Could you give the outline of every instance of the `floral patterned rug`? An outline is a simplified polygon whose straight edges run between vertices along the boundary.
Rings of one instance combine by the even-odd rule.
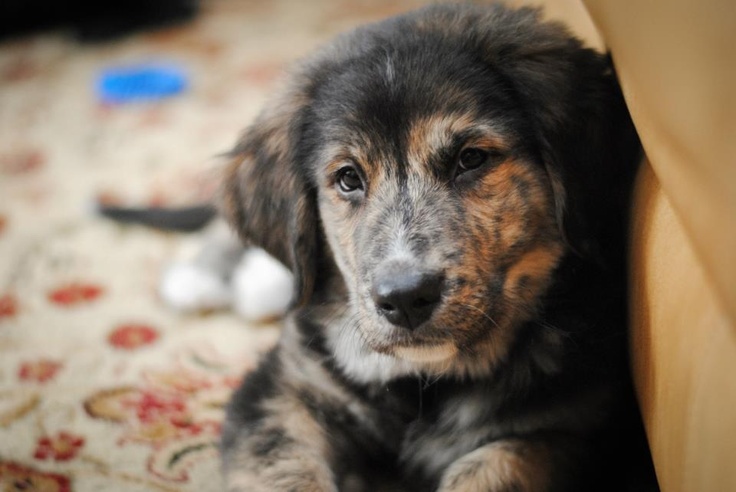
[[[152,491],[221,490],[217,445],[224,404],[242,376],[277,338],[278,326],[249,326],[228,312],[189,317],[169,311],[156,296],[159,274],[188,237],[109,223],[92,213],[94,201],[166,205],[189,204],[211,194],[216,167],[210,157],[228,148],[255,114],[285,65],[338,32],[364,21],[380,18],[419,3],[411,0],[219,1],[204,2],[202,14],[188,26],[141,34],[107,45],[78,45],[60,31],[0,43],[0,491]],[[100,103],[93,88],[96,77],[104,68],[151,60],[174,62],[189,74],[189,86],[183,95],[159,102],[115,106]]]

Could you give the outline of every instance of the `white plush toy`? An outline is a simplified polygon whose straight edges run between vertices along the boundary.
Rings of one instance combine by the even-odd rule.
[[[291,301],[293,289],[293,276],[289,270],[263,250],[252,247],[244,247],[222,221],[217,220],[200,236],[191,239],[182,249],[180,256],[163,273],[160,285],[160,295],[167,304],[182,312],[200,312],[231,308],[246,320],[253,322],[266,322],[283,316]]]
[[[287,268],[260,248],[245,247],[217,214],[214,206],[207,204],[181,208],[168,208],[148,207],[140,208],[112,206],[98,203],[95,207],[98,214],[120,223],[137,224],[168,231],[197,232],[195,236],[185,239],[177,258],[163,271],[159,288],[160,297],[172,308],[185,313],[196,313],[231,308],[246,320],[253,322],[266,322],[282,317],[291,303],[294,287],[293,275]]]

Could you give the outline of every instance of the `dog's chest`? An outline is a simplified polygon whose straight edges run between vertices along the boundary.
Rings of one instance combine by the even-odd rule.
[[[474,448],[480,441],[501,433],[504,426],[494,411],[497,407],[493,394],[478,386],[440,382],[430,384],[418,379],[406,378],[375,389],[364,403],[373,410],[363,415],[370,415],[376,420],[368,425],[380,430],[380,438],[385,446],[410,468],[430,475],[443,469],[453,461]]]

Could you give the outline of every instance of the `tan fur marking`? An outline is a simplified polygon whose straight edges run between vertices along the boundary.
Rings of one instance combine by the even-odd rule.
[[[472,116],[466,113],[455,113],[453,114],[437,114],[415,121],[409,131],[407,159],[412,169],[428,171],[427,164],[432,157],[453,143],[452,141],[455,135],[472,128],[483,132],[483,136],[465,143],[467,147],[491,148],[504,150],[507,145],[492,128],[484,125],[479,125]]]
[[[396,355],[401,358],[420,363],[438,363],[446,360],[455,355],[457,351],[455,346],[448,342],[442,345],[426,347],[422,346],[412,347],[399,347],[395,349]]]
[[[487,176],[484,189],[494,195],[493,199],[499,212],[494,218],[494,225],[498,230],[502,242],[495,247],[503,251],[511,247],[524,237],[533,237],[540,233],[556,235],[556,223],[552,211],[552,199],[545,176],[542,172],[523,160],[509,159]],[[476,200],[480,201],[485,197],[481,196]],[[476,207],[483,207],[480,203]]]
[[[516,440],[494,442],[469,453],[450,466],[444,475],[438,492],[505,492],[511,490],[522,492],[544,492],[548,489],[551,461],[548,450],[545,445]]]
[[[505,294],[510,297],[521,297],[527,299],[535,297],[542,289],[548,285],[551,275],[559,260],[562,254],[562,246],[559,244],[550,244],[538,247],[527,253],[508,270],[506,280],[504,287]],[[524,286],[524,291],[520,292],[518,288],[523,278],[528,285]]]
[[[326,147],[321,153],[319,157],[320,161],[324,163],[324,172],[325,176],[334,175],[340,168],[351,164],[357,166],[362,172],[369,187],[373,187],[378,178],[377,174],[380,168],[376,163],[370,162],[367,152],[369,146],[369,142],[362,142],[358,136],[353,135],[354,138],[358,138],[357,142],[342,144],[335,143]]]

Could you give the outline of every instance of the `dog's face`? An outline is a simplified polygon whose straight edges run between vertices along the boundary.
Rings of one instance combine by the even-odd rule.
[[[236,149],[227,180],[223,209],[242,235],[271,252],[296,272],[300,299],[307,303],[316,281],[335,285],[320,276],[320,269],[336,264],[347,296],[333,347],[359,346],[355,353],[383,354],[376,362],[401,361],[401,371],[487,371],[510,350],[520,326],[536,314],[561,259],[572,248],[591,253],[597,246],[585,241],[573,244],[582,231],[590,231],[596,219],[587,217],[591,203],[575,203],[569,196],[574,187],[589,186],[596,200],[606,200],[605,186],[576,175],[584,166],[615,158],[610,128],[623,118],[619,113],[600,114],[600,100],[616,89],[602,59],[569,38],[559,26],[538,23],[536,11],[479,10],[446,11],[439,7],[366,29],[343,39],[305,66],[282,97],[266,111]]]
[[[316,95],[313,140],[317,144],[310,162],[318,194],[319,214],[335,260],[346,283],[361,339],[374,351],[418,362],[443,362],[461,352],[504,352],[515,327],[534,311],[537,298],[543,292],[564,249],[557,225],[551,182],[528,139],[523,116],[503,90],[502,82],[480,63],[455,57],[453,66],[411,57],[421,46],[404,45],[382,60],[379,56],[362,65],[358,74],[349,71],[342,76],[355,80],[346,93],[342,79],[324,85]]]

